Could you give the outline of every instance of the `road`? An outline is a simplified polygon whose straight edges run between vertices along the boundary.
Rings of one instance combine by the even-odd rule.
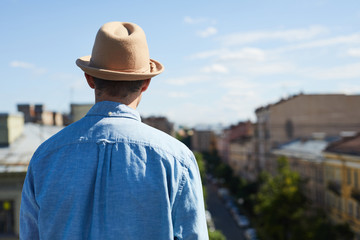
[[[217,194],[217,187],[209,183],[207,185],[207,207],[211,214],[215,225],[216,229],[221,231],[225,235],[227,240],[245,240],[243,230],[238,227],[236,223],[233,219],[230,213],[221,200]]]

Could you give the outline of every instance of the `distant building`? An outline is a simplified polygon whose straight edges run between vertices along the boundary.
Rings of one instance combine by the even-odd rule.
[[[323,208],[325,203],[325,192],[324,169],[324,163],[323,150],[332,142],[340,138],[335,138],[319,139],[314,138],[310,139],[304,140],[301,139],[289,142],[272,151],[274,162],[280,157],[282,156],[286,157],[289,163],[291,170],[298,172],[301,178],[306,181],[304,192],[308,199],[310,199],[313,205]],[[272,166],[271,172],[275,175],[276,171],[275,166]]]
[[[223,155],[223,159],[226,156],[226,161],[233,170],[235,175],[239,176],[250,181],[256,181],[257,166],[256,162],[254,158],[254,137],[253,139],[254,131],[254,125],[249,121],[245,122],[240,122],[236,125],[231,126],[230,128],[225,130],[226,137],[225,146],[225,150],[227,154]]]
[[[142,122],[146,124],[164,132],[170,135],[173,135],[174,133],[174,124],[169,121],[168,120],[166,117],[157,117],[151,116],[153,117],[142,118]]]
[[[4,238],[8,240],[12,240],[19,239],[19,218],[21,198],[22,186],[25,178],[28,165],[33,154],[37,147],[45,140],[60,130],[63,127],[39,125],[39,124],[28,123],[24,125],[22,136],[13,141],[11,145],[0,148],[0,238]],[[21,123],[23,124],[24,120],[22,118]]]
[[[257,156],[260,169],[265,170],[269,168],[269,159],[271,149],[275,148],[288,141],[298,138],[307,138],[311,136],[315,133],[321,133],[327,136],[338,136],[345,131],[360,131],[360,95],[327,94],[321,95],[314,95],[300,94],[257,109],[256,108],[257,124],[256,137],[257,147]]]
[[[254,134],[254,124],[249,121],[245,121],[247,122],[240,122],[235,125],[231,125],[231,126],[223,130],[221,134],[217,136],[217,147],[218,153],[222,160],[228,164],[229,160],[230,142],[235,140],[239,138],[244,138],[252,137]]]
[[[18,111],[23,113],[25,122],[26,123],[30,122],[35,123],[46,125],[63,126],[64,124],[63,116],[61,113],[49,111],[45,110],[45,106],[42,104],[31,105],[29,104],[18,104],[17,107]]]
[[[216,140],[214,132],[210,130],[193,130],[193,134],[191,137],[191,150],[201,152],[211,152],[215,150],[216,146]]]
[[[19,104],[18,103],[17,108],[18,111],[23,113],[24,115],[24,119],[25,123],[32,122],[34,122],[35,118],[35,110],[33,105],[27,104]]]
[[[347,222],[355,233],[356,233],[357,237],[356,239],[360,239],[360,134],[355,135],[357,136],[343,138],[343,139],[330,145],[325,149],[324,154],[325,159],[324,164],[325,171],[324,173],[326,192],[326,206],[332,220],[336,222]]]
[[[6,114],[0,114],[0,145],[3,146],[7,146],[14,142],[18,137],[20,137],[23,131],[24,123],[24,116],[21,114],[8,114],[4,113]]]
[[[71,104],[70,106],[71,110],[70,114],[71,122],[75,122],[79,120],[84,117],[91,108],[94,105],[92,104]]]

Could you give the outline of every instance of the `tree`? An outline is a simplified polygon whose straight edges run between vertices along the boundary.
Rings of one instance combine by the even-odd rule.
[[[291,239],[298,239],[299,235],[293,234],[299,232],[302,236],[300,229],[302,229],[305,212],[307,205],[307,200],[301,190],[302,186],[302,182],[298,173],[291,171],[286,158],[279,158],[278,163],[278,174],[273,177],[268,174],[264,176],[264,182],[256,196],[255,213],[259,216],[258,221],[260,227],[259,235],[266,239],[286,240]]]
[[[257,222],[259,235],[264,239],[275,240],[341,240],[352,240],[354,235],[348,224],[339,224],[335,225],[331,222],[323,211],[318,209],[312,209],[302,190],[303,182],[297,172],[291,171],[285,156],[278,159],[278,174],[274,177],[267,174],[263,174],[262,184],[259,191],[256,195],[255,213],[259,216],[256,218]]]
[[[225,236],[219,231],[217,230],[212,232],[210,230],[209,233],[209,240],[226,240]]]

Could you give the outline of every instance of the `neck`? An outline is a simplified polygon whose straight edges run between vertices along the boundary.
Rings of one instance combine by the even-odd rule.
[[[141,94],[139,95],[137,94],[133,96],[129,96],[126,98],[115,97],[111,96],[106,96],[100,95],[95,94],[95,102],[97,103],[103,101],[109,101],[121,103],[130,107],[134,109],[136,109],[140,102],[141,98]]]

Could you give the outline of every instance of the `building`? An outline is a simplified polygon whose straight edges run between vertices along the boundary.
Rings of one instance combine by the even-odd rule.
[[[17,107],[18,112],[22,112],[24,116],[24,119],[25,123],[32,122],[36,121],[35,120],[35,110],[33,105],[27,104],[18,104]]]
[[[269,169],[271,164],[269,160],[271,149],[275,148],[284,143],[297,138],[307,138],[311,136],[315,133],[325,134],[327,136],[339,136],[342,132],[353,131],[360,131],[360,99],[360,95],[328,94],[319,95],[299,94],[269,105],[256,109],[257,122],[256,139],[258,152],[257,157],[260,169]]]
[[[31,105],[29,104],[18,104],[17,107],[18,111],[23,113],[25,123],[31,122],[32,123],[37,123],[45,125],[63,126],[64,125],[64,121],[63,116],[61,113],[49,111],[45,110],[45,106],[42,104]]]
[[[324,175],[326,191],[325,205],[332,220],[339,223],[347,222],[356,234],[356,239],[360,239],[360,161],[360,133],[352,137],[347,137],[331,144],[324,150]]]
[[[170,135],[173,135],[174,133],[174,124],[168,121],[169,120],[165,117],[157,117],[151,116],[153,117],[142,118],[142,122],[146,124],[164,132]]]
[[[305,140],[301,139],[295,140],[283,145],[276,149],[272,150],[272,157],[274,162],[280,157],[285,156],[289,163],[291,170],[298,172],[300,176],[305,182],[304,193],[314,206],[320,207],[324,207],[325,201],[324,167],[324,163],[323,150],[332,142],[340,138],[331,138],[319,139],[313,138]],[[276,169],[269,170],[274,174],[276,173]]]
[[[23,131],[24,123],[24,116],[21,114],[9,114],[3,113],[5,114],[0,114],[0,146],[7,146],[13,143],[16,139],[20,137]]]
[[[0,238],[10,239],[12,240],[19,239],[19,218],[21,198],[22,186],[25,178],[28,165],[33,154],[37,147],[45,140],[60,130],[63,127],[51,126],[47,126],[30,123],[25,124],[20,138],[18,138],[12,142],[9,146],[0,148]]]
[[[243,137],[252,137],[254,134],[254,124],[249,121],[245,121],[247,122],[240,122],[235,125],[231,125],[231,126],[223,130],[221,134],[217,135],[217,140],[216,138],[218,154],[221,158],[223,162],[228,163],[229,161],[230,142]]]
[[[94,105],[92,104],[71,104],[70,107],[71,111],[70,114],[70,118],[72,123],[77,121],[84,117],[91,108]]]
[[[211,130],[193,130],[193,133],[191,137],[191,150],[199,152],[213,152],[216,148],[216,140],[214,132]]]
[[[225,147],[227,155],[227,162],[229,166],[233,169],[235,175],[239,176],[250,181],[256,181],[257,166],[256,162],[254,158],[254,137],[253,139],[254,132],[254,128],[253,124],[249,121],[245,122],[240,122],[236,125],[231,126],[230,128],[226,130],[227,140]]]

